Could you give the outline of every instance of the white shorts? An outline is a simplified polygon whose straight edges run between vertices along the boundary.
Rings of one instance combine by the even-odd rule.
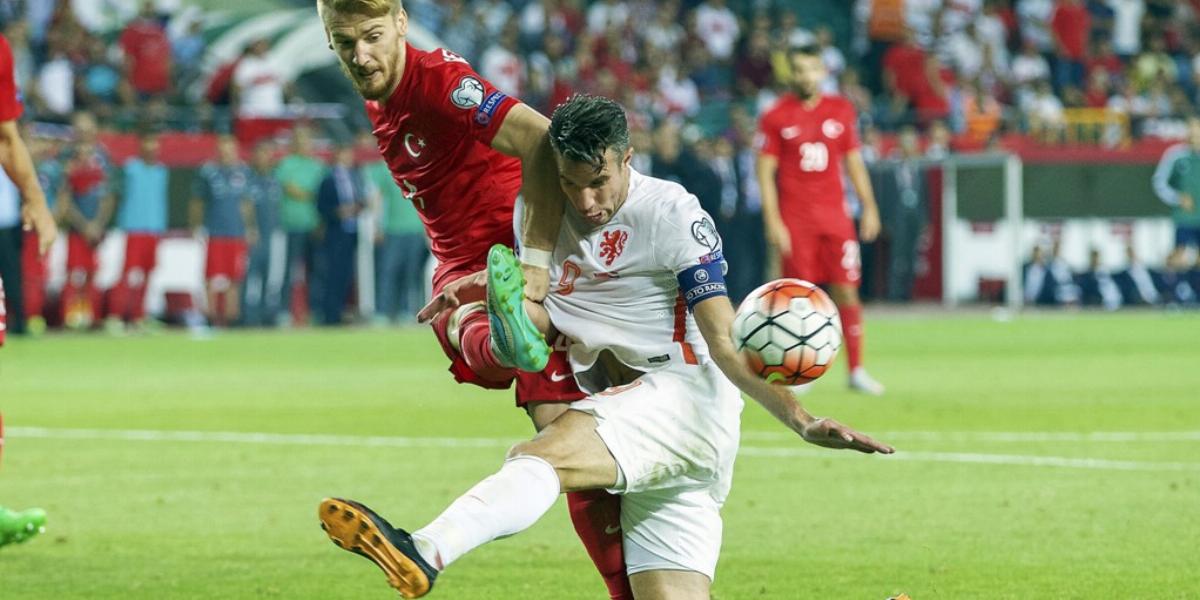
[[[652,570],[683,570],[699,572],[712,579],[719,554],[722,526],[719,511],[731,487],[733,464],[738,449],[742,403],[740,391],[722,375],[714,363],[700,366],[678,366],[645,374],[630,385],[613,388],[571,404],[570,408],[593,415],[598,422],[597,431],[620,468],[619,488],[608,490],[623,496],[621,516],[628,574]]]

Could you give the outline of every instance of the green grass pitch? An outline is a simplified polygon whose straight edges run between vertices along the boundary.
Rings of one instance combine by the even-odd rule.
[[[874,316],[868,311],[868,360],[873,373],[890,387],[881,400],[845,392],[843,370],[835,370],[802,400],[814,413],[834,416],[898,446],[892,458],[823,451],[795,439],[752,402],[743,415],[743,449],[727,506],[723,552],[713,592],[715,598],[840,598],[878,600],[902,591],[919,600],[934,598],[1198,598],[1200,588],[1200,317],[1185,314],[1033,315],[1005,324],[977,316]],[[116,339],[97,336],[15,340],[0,352],[0,405],[9,434],[0,471],[0,505],[45,507],[50,514],[48,533],[27,544],[0,549],[0,599],[395,598],[374,565],[333,547],[319,529],[314,511],[322,496],[343,495],[367,502],[400,526],[419,527],[473,483],[498,467],[507,445],[529,435],[531,426],[506,393],[453,385],[431,334],[415,329],[228,333],[200,343],[178,334]],[[561,501],[543,521],[521,535],[486,546],[457,563],[439,579],[432,598],[525,599],[604,598],[602,587],[572,529]]]

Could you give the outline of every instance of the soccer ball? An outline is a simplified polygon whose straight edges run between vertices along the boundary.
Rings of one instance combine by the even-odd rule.
[[[732,326],[733,340],[751,370],[769,382],[784,385],[797,385],[811,382],[826,372],[834,360],[842,342],[842,327],[836,306],[828,295],[813,283],[797,279],[779,279],[763,285],[751,292],[739,307]]]

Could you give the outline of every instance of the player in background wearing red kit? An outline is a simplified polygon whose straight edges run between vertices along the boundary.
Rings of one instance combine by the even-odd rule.
[[[423,52],[406,43],[408,17],[399,0],[316,0],[328,39],[345,74],[364,99],[378,145],[397,185],[416,208],[424,224],[437,265],[433,280],[434,299],[420,314],[431,322],[458,382],[505,390],[517,379],[517,405],[526,408],[538,431],[566,411],[566,403],[585,397],[575,386],[564,352],[512,357],[492,346],[488,318],[479,297],[459,297],[483,288],[488,249],[494,244],[514,245],[513,212],[518,193],[525,199],[522,257],[528,297],[539,302],[548,290],[548,266],[563,208],[557,170],[548,135],[549,120],[528,106],[494,88],[461,57],[446,49]],[[632,598],[622,554],[618,496],[602,491],[568,495],[568,507],[574,526],[614,598]],[[533,372],[517,374],[514,367]]]
[[[28,150],[20,136],[17,121],[23,110],[17,94],[12,51],[6,38],[0,34],[0,165],[19,191],[22,199],[21,218],[25,231],[36,231],[39,251],[44,254],[57,237],[57,227],[48,207]],[[23,541],[44,529],[45,513],[40,508],[17,512],[0,506],[0,546],[13,542]],[[6,312],[3,282],[0,280],[0,346],[4,344],[6,329]],[[0,420],[0,450],[3,450],[3,428]],[[20,295],[22,290],[12,290],[12,295]]]
[[[789,49],[788,57],[792,72],[791,90],[760,118],[757,173],[761,188],[764,225],[768,243],[779,253],[783,277],[803,279],[826,286],[840,311],[849,362],[851,389],[880,396],[885,388],[868,374],[862,364],[864,332],[861,301],[857,290],[862,278],[858,238],[846,205],[841,168],[843,161],[863,207],[858,235],[869,243],[880,233],[880,219],[867,170],[859,149],[855,110],[845,98],[820,93],[820,85],[827,73],[817,46],[806,46]]]

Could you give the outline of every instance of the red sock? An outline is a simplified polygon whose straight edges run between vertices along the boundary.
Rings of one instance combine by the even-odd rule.
[[[862,304],[839,307],[850,369],[855,369],[862,365],[862,352],[864,340],[864,330],[862,322]]]
[[[604,580],[612,600],[632,600],[633,596],[625,567],[621,532],[617,529],[620,525],[620,497],[600,490],[567,493],[568,508],[575,529],[587,551]]]
[[[514,374],[514,370],[501,364],[492,350],[490,336],[490,328],[486,311],[476,310],[465,315],[460,322],[459,331],[460,353],[471,370],[485,380],[501,382],[512,380]]]

